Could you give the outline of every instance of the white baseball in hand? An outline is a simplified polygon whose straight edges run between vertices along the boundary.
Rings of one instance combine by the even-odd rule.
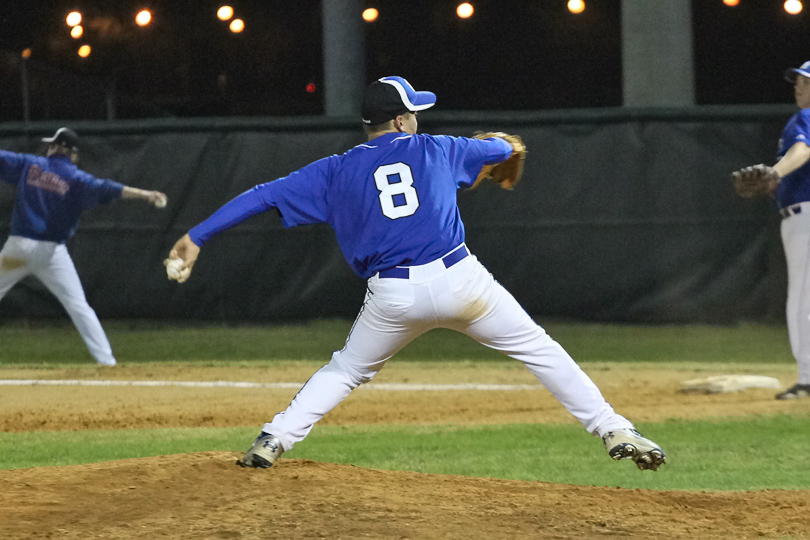
[[[167,259],[163,261],[166,268],[167,275],[170,280],[174,280],[180,283],[182,283],[187,280],[190,275],[191,270],[188,267],[182,270],[180,269],[183,263],[183,259],[177,258],[173,259]]]

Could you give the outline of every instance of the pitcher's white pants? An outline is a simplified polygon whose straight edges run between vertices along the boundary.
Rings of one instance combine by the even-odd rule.
[[[801,204],[802,212],[783,219],[781,223],[781,235],[787,262],[788,278],[788,293],[786,309],[787,324],[791,349],[798,365],[798,384],[810,384],[810,203]]]
[[[277,436],[286,452],[308,435],[315,423],[347,397],[352,390],[362,383],[370,381],[390,357],[419,335],[438,327],[449,328],[467,334],[481,343],[524,363],[531,372],[589,431],[600,436],[610,430],[634,427],[628,420],[614,412],[595,385],[558,343],[553,340],[530,317],[508,291],[507,292],[471,254],[448,269],[440,259],[424,266],[410,267],[410,277],[406,279],[373,277],[369,279],[365,301],[342,350],[333,354],[331,362],[316,372],[302,388],[285,411],[277,414],[272,421],[263,426],[263,431]]]
[[[0,301],[18,281],[28,275],[32,275],[39,279],[58,299],[74,323],[91,354],[100,365],[116,365],[110,344],[95,312],[88,304],[78,275],[65,245],[52,242],[42,241],[16,236],[10,236],[0,251]]]

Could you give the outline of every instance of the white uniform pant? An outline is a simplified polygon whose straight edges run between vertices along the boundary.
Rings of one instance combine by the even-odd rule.
[[[791,349],[798,365],[798,384],[810,384],[810,203],[801,204],[802,212],[781,220],[781,235],[787,262],[788,278],[788,295],[786,309],[786,315]]]
[[[472,254],[447,269],[441,260],[411,268],[409,279],[373,277],[369,279],[366,299],[342,350],[333,354],[331,362],[316,372],[302,388],[285,411],[277,414],[271,422],[264,425],[262,430],[278,437],[286,452],[306,437],[316,422],[347,397],[352,390],[362,383],[370,381],[390,357],[419,335],[438,327],[453,329],[468,335],[485,345],[524,363],[531,372],[591,433],[601,435],[613,429],[634,427],[628,420],[614,412],[596,386],[558,343],[533,321],[508,291],[500,285]]]
[[[35,240],[17,236],[10,236],[0,251],[0,301],[18,281],[29,275],[35,276],[56,296],[74,323],[91,354],[100,365],[116,365],[110,344],[95,312],[88,304],[78,275],[65,245],[53,242]]]

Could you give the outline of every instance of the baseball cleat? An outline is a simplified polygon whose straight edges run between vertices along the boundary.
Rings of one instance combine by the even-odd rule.
[[[262,432],[253,443],[251,447],[245,454],[242,460],[235,462],[242,467],[264,469],[272,467],[274,463],[284,451],[278,438],[271,434]]]
[[[799,384],[797,383],[783,392],[779,393],[774,397],[778,400],[783,400],[810,397],[810,384]]]
[[[602,437],[607,452],[614,460],[631,459],[639,469],[656,471],[666,460],[665,452],[654,442],[644,437],[634,429],[627,428],[610,431]]]

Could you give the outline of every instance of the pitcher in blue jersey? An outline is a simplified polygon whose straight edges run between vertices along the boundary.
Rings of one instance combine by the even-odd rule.
[[[791,349],[798,365],[798,382],[776,396],[777,400],[810,397],[810,60],[798,68],[788,69],[784,77],[794,85],[794,100],[800,110],[790,118],[784,128],[778,145],[777,162],[773,167],[781,179],[774,193],[777,207],[782,216],[781,235],[787,262],[788,278],[788,295],[786,307],[786,315]]]
[[[166,195],[157,191],[140,190],[109,180],[96,178],[75,165],[78,155],[79,138],[75,132],[67,128],[60,128],[53,137],[42,139],[48,144],[45,157],[0,151],[0,181],[17,187],[16,201],[11,218],[11,233],[0,252],[0,301],[19,280],[29,275],[37,277],[58,299],[79,331],[91,354],[100,365],[112,366],[117,365],[110,344],[94,310],[88,304],[78,275],[65,244],[76,232],[80,215],[83,211],[122,198],[143,200],[157,207],[165,207],[167,200]]]
[[[183,268],[192,268],[202,247],[212,236],[264,211],[277,208],[286,227],[326,222],[333,228],[345,259],[358,275],[368,280],[367,296],[344,347],[304,385],[286,410],[274,416],[239,463],[245,467],[268,468],[283,453],[305,438],[315,424],[362,383],[371,381],[387,360],[417,336],[437,327],[454,329],[523,363],[591,433],[600,436],[613,459],[632,459],[640,469],[656,470],[666,459],[659,445],[641,436],[627,419],[615,413],[590,379],[556,341],[549,337],[468,250],[457,202],[457,189],[471,187],[483,165],[502,162],[512,154],[512,145],[502,138],[480,139],[417,135],[417,113],[434,105],[437,97],[432,92],[418,92],[402,77],[384,77],[369,85],[363,102],[363,121],[368,140],[343,154],[323,158],[283,178],[259,185],[229,202],[179,240],[168,256],[183,259]]]

